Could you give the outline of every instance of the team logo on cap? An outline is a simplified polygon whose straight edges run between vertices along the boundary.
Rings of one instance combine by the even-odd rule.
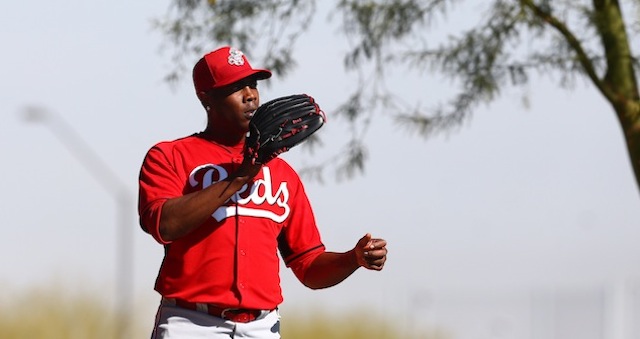
[[[243,53],[239,50],[235,48],[230,48],[229,50],[228,63],[231,65],[240,66],[244,65]]]

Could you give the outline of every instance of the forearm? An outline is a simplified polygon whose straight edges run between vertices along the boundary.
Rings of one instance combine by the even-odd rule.
[[[221,206],[241,188],[245,184],[251,179],[247,176],[237,177],[218,182],[200,191],[195,192],[166,201],[162,209],[159,226],[161,237],[167,241],[173,241],[189,233],[201,225]]]
[[[333,286],[343,281],[353,273],[360,267],[357,260],[354,250],[342,253],[325,252],[318,256],[309,267],[306,272],[303,283],[306,286],[313,289],[319,289]]]
[[[343,281],[353,273],[360,267],[365,267],[366,269],[380,271],[383,267],[386,260],[387,251],[386,246],[386,240],[372,237],[368,232],[364,237],[361,238],[353,249],[345,253],[325,252],[317,257],[307,269],[304,276],[304,285],[313,289],[319,289],[333,286]]]

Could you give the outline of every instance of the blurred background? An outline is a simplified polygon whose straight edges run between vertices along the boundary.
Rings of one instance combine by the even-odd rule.
[[[472,119],[457,131],[425,141],[408,135],[383,116],[368,131],[369,160],[364,174],[349,180],[306,181],[306,185],[326,246],[333,251],[347,251],[368,231],[389,241],[389,258],[383,272],[358,271],[344,283],[326,290],[312,291],[304,288],[284,266],[281,274],[285,300],[282,308],[284,337],[309,337],[305,328],[325,338],[577,338],[640,339],[640,195],[634,179],[620,128],[610,107],[590,85],[578,83],[573,91],[561,91],[548,79],[536,79],[527,90],[527,105],[520,96],[506,96],[476,111]],[[4,46],[0,71],[0,104],[3,120],[0,129],[2,211],[0,221],[5,233],[0,248],[0,338],[148,338],[160,297],[152,289],[164,250],[136,224],[137,176],[145,152],[158,141],[174,139],[205,129],[205,116],[188,79],[170,86],[163,80],[172,62],[163,50],[163,37],[152,29],[151,20],[166,14],[170,1],[66,1],[4,2],[0,5],[0,39]],[[275,78],[260,86],[262,101],[294,93],[309,93],[327,110],[329,122],[321,131],[325,146],[315,157],[337,151],[350,131],[332,121],[330,108],[343,101],[352,83],[342,69],[343,47],[333,42],[335,32],[317,21],[292,57],[299,66],[286,79]],[[435,101],[450,90],[444,79],[425,80],[425,75],[408,73],[391,75],[388,82],[410,100]],[[307,165],[313,157],[299,148],[283,155],[295,168]]]

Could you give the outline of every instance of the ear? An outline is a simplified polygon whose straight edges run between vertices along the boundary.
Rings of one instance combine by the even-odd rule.
[[[206,93],[202,91],[196,93],[198,98],[203,105],[204,106],[206,106],[206,103],[208,99],[208,97]]]
[[[200,100],[201,104],[206,111],[209,111],[211,106],[212,106],[211,99],[206,93],[207,92],[197,92],[198,99]]]

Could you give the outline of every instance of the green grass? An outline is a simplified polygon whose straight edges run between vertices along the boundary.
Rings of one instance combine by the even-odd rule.
[[[118,333],[119,325],[117,314],[109,304],[109,298],[104,296],[104,292],[70,287],[62,287],[58,284],[52,284],[28,290],[3,288],[3,296],[0,302],[0,338],[7,339],[87,339],[116,338]],[[134,316],[131,320],[130,338],[149,338],[148,326],[140,326],[152,324],[153,319],[147,319],[141,324]]]
[[[118,319],[117,314],[110,305],[109,298],[96,291],[74,289],[67,286],[48,285],[41,288],[19,289],[17,293],[3,287],[4,292],[0,303],[0,337],[4,339],[110,339],[117,338]],[[393,316],[384,317],[353,311],[347,311],[338,314],[334,312],[330,314],[321,310],[311,311],[286,310],[282,312],[282,336],[286,339],[361,339],[393,339],[400,338],[423,339],[452,339],[442,331],[432,331],[428,333],[413,333],[405,328],[406,322]],[[137,305],[131,313],[135,315],[129,319],[130,329],[128,338],[149,338],[153,318],[148,316],[151,305]],[[147,309],[143,313],[136,310]]]
[[[317,339],[401,339],[453,339],[443,331],[437,330],[418,332],[407,327],[407,323],[402,316],[390,314],[385,317],[366,312],[354,310],[330,314],[325,311],[293,311],[282,314],[282,322],[281,333],[283,338],[288,339],[292,338]],[[303,313],[307,316],[302,317]]]

